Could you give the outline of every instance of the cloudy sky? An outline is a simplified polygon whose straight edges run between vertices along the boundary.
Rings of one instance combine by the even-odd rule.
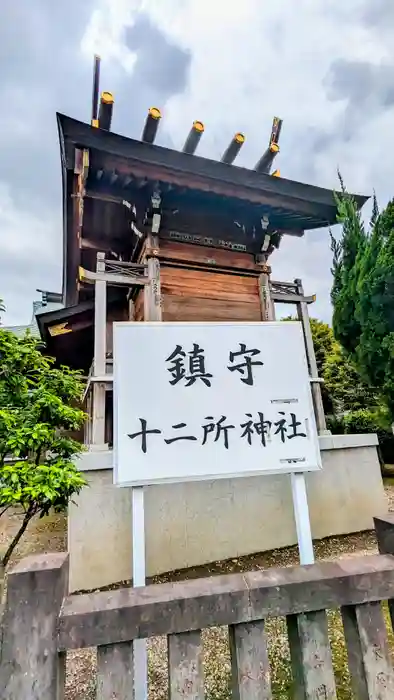
[[[393,0],[281,0],[277,2],[216,0],[68,0],[67,4],[46,0],[1,0],[0,7],[0,293],[8,308],[3,323],[28,323],[36,287],[61,292],[61,174],[55,115],[56,110],[87,122],[90,116],[92,53],[102,54],[102,87],[115,93],[114,131],[139,138],[147,109],[154,104],[164,112],[158,143],[180,148],[193,119],[201,119],[207,127],[198,153],[213,158],[219,157],[235,131],[242,131],[248,136],[238,163],[251,168],[266,145],[273,115],[284,118],[279,161],[282,176],[331,188],[336,185],[336,171],[339,166],[349,189],[369,195],[375,189],[382,206],[394,193],[394,46],[393,42],[394,8]],[[330,255],[327,231],[314,231],[301,240],[286,238],[271,260],[275,279],[303,278],[306,292],[318,294],[313,314],[329,321]]]

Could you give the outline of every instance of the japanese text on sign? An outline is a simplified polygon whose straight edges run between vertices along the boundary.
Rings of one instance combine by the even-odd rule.
[[[172,376],[171,385],[175,385],[184,379],[185,386],[189,387],[199,379],[210,388],[213,375],[206,371],[205,357],[204,350],[194,341],[192,350],[188,352],[184,351],[181,345],[176,345],[175,349],[166,360],[170,365],[168,369]],[[228,358],[229,364],[227,367],[230,372],[238,371],[242,376],[241,379],[245,384],[253,386],[253,366],[262,366],[264,363],[260,360],[252,360],[253,356],[260,355],[260,350],[256,349],[247,349],[245,343],[239,343],[239,350],[228,352]]]
[[[257,437],[260,444],[265,448],[275,435],[283,442],[297,437],[306,438],[307,434],[300,429],[301,423],[293,412],[288,415],[279,410],[277,421],[267,420],[262,412],[258,413],[257,419],[254,419],[251,413],[244,414],[248,420],[236,426],[223,415],[217,420],[212,416],[206,416],[204,420],[209,422],[201,425],[201,432],[199,436],[187,434],[187,424],[183,422],[171,426],[174,431],[182,430],[181,434],[168,438],[164,437],[161,429],[148,427],[147,420],[143,418],[139,418],[141,430],[127,435],[131,439],[140,438],[140,445],[143,453],[147,453],[147,435],[162,435],[165,444],[169,445],[180,440],[193,441],[200,441],[202,446],[207,443],[209,436],[216,442],[221,440],[224,448],[228,449],[230,444],[229,433],[234,430],[237,437],[245,440],[247,444],[252,445],[252,438]]]

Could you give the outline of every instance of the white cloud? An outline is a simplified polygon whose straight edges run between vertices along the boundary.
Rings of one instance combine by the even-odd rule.
[[[0,295],[4,299],[7,310],[2,319],[4,324],[23,324],[30,321],[32,310],[32,300],[38,297],[36,288],[47,288],[60,289],[61,281],[61,241],[54,233],[58,229],[57,222],[50,216],[46,216],[44,210],[39,217],[26,209],[17,206],[6,183],[0,182],[0,220],[1,242],[0,265],[1,269],[0,286]]]
[[[96,12],[96,46],[105,46],[109,35],[118,47],[122,42],[122,28],[132,22],[137,10],[143,8],[168,36],[192,52],[189,88],[185,94],[175,96],[166,106],[166,119],[169,129],[181,134],[195,117],[205,120],[208,129],[201,148],[206,155],[217,156],[234,130],[245,129],[250,145],[248,162],[251,166],[266,141],[273,114],[280,114],[285,120],[283,167],[286,171],[286,161],[292,162],[292,153],[284,150],[286,143],[294,147],[291,135],[305,130],[305,126],[331,129],[342,108],[341,103],[328,101],[323,81],[333,60],[338,58],[379,62],[390,54],[389,48],[368,32],[368,28],[354,21],[356,11],[364,3],[352,0],[342,9],[337,1],[317,3],[313,0],[284,0],[280,3],[263,3],[259,0],[245,0],[243,4],[208,0],[166,0],[148,0],[130,3],[123,0],[103,0],[103,9]],[[306,133],[305,141],[298,144],[298,148],[308,147]],[[336,163],[330,168],[335,177]]]

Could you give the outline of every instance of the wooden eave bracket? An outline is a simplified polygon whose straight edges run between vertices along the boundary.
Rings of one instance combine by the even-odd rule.
[[[79,280],[82,282],[93,284],[98,281],[103,281],[110,285],[117,286],[143,286],[148,283],[147,277],[141,275],[129,274],[121,274],[106,272],[96,272],[79,267]]]
[[[258,268],[260,272],[260,273],[264,274],[271,275],[272,270],[270,266],[268,264],[264,263],[256,263],[257,266],[258,264]]]
[[[299,303],[304,302],[308,304],[314,303],[316,300],[316,295],[308,296],[302,296],[295,293],[287,293],[277,292],[271,291],[271,298],[275,301],[279,303]]]
[[[144,241],[143,248],[141,252],[141,259],[145,259],[151,257],[155,257],[159,256],[160,251],[159,240],[159,236],[151,233],[148,233]]]
[[[55,337],[61,335],[67,334],[72,332],[72,328],[68,328],[68,321],[50,326],[48,326],[48,332],[51,337]]]
[[[85,183],[88,175],[89,167],[89,150],[85,148],[86,149],[75,148],[74,173],[80,175],[82,179],[83,183]]]
[[[144,253],[145,257],[157,257],[159,254],[159,249],[154,247],[148,246],[145,247]]]

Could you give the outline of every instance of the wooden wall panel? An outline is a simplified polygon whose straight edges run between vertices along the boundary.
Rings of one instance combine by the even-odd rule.
[[[235,301],[229,302],[222,299],[214,299],[183,296],[178,296],[165,294],[163,297],[163,321],[169,321],[224,322],[261,321],[261,313],[260,304],[258,299],[253,303],[241,301]]]
[[[161,270],[161,285],[163,305],[163,321],[261,321],[261,311],[258,280],[257,276],[238,275],[171,267],[165,267],[162,263]]]
[[[229,267],[243,269],[258,270],[254,260],[254,256],[247,253],[215,248],[211,247],[189,244],[168,240],[160,239],[160,251],[159,256],[160,260],[168,259],[206,264],[221,267]]]
[[[128,321],[128,312],[127,308],[119,308],[117,309],[109,309],[107,314],[106,333],[106,352],[112,354],[113,350],[113,321]]]
[[[160,280],[163,314],[162,321],[261,321],[261,310],[259,290],[259,278],[260,268],[255,265],[253,256],[246,253],[225,250],[170,241],[160,240]],[[134,321],[144,321],[144,293],[142,289],[135,298],[134,311]],[[210,270],[185,267],[177,267],[175,261],[185,265],[196,263],[212,265]],[[218,267],[228,267],[239,270],[239,274],[219,272],[211,262],[213,259]],[[174,262],[173,266],[165,262],[170,259]],[[241,270],[251,272],[242,274]]]
[[[237,275],[229,275],[212,272],[161,266],[161,286],[162,294],[224,300],[230,302],[244,301],[245,302],[254,303],[259,300],[258,281],[257,277]]]
[[[140,289],[135,299],[134,314],[134,320],[137,321],[143,321],[144,319],[144,289]]]

